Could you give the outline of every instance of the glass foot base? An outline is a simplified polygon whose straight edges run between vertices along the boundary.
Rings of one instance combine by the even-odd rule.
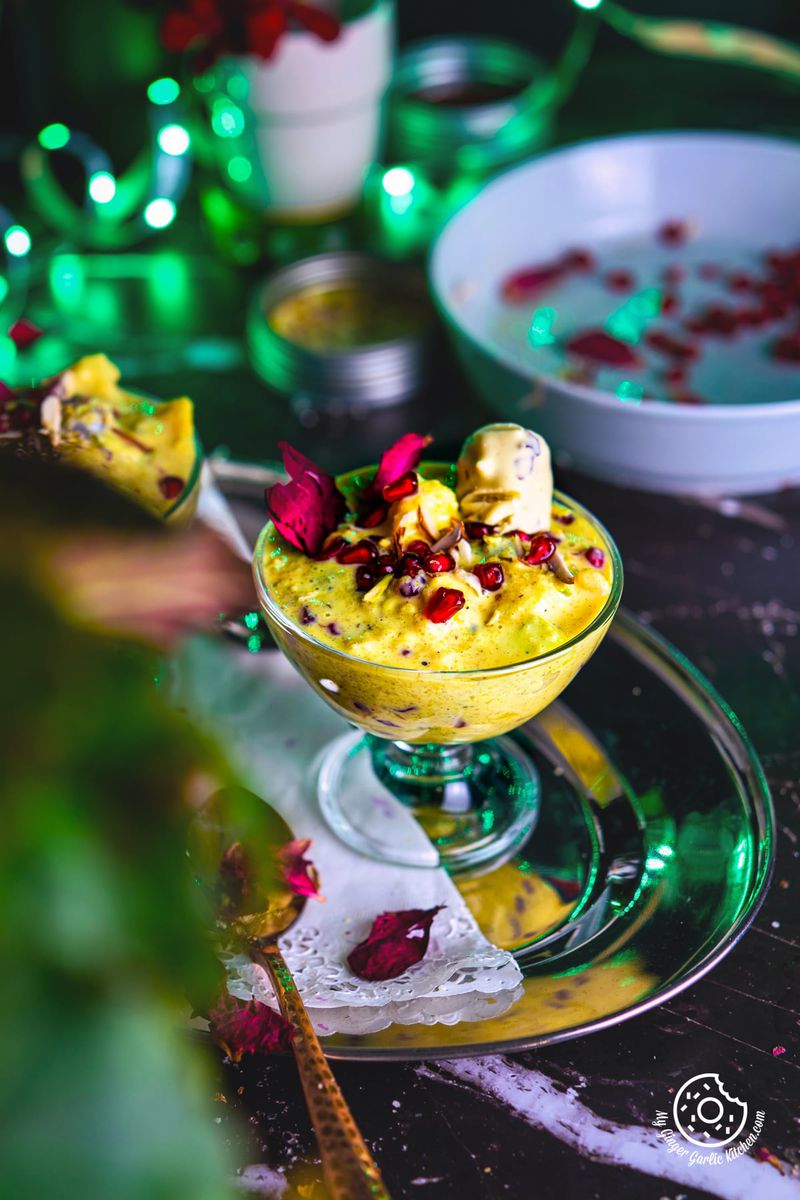
[[[383,861],[418,867],[444,866],[451,874],[471,870],[507,859],[534,828],[539,812],[540,788],[537,770],[523,748],[507,736],[464,746],[413,746],[365,736],[357,731],[340,736],[326,750],[319,769],[318,794],[323,815],[338,837],[357,851]],[[413,811],[417,822],[398,821],[398,802]]]

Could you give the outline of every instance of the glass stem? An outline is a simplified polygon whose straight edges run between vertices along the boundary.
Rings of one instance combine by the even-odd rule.
[[[476,746],[469,744],[431,744],[413,745],[398,741],[392,742],[379,738],[369,737],[374,772],[396,797],[411,807],[434,806],[445,812],[456,814],[468,812],[473,803],[470,781],[474,771]]]

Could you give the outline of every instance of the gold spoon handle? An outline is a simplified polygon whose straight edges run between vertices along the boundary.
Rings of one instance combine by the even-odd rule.
[[[365,1143],[344,1097],[324,1055],[290,971],[279,949],[251,946],[252,955],[269,974],[282,1014],[292,1025],[294,1032],[292,1044],[308,1109],[318,1142],[324,1175],[332,1200],[391,1200],[378,1168]]]

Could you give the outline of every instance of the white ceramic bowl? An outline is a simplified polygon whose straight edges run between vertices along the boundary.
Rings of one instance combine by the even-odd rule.
[[[594,248],[624,240],[645,239],[669,219],[688,219],[703,234],[724,243],[762,249],[800,244],[800,146],[779,139],[727,133],[661,133],[611,138],[568,147],[533,160],[498,177],[448,222],[434,246],[430,268],[433,293],[450,329],[459,356],[478,390],[503,417],[523,420],[548,437],[561,460],[599,478],[652,491],[697,494],[765,492],[800,483],[800,398],[764,403],[685,405],[655,399],[636,405],[621,402],[613,393],[537,372],[534,353],[529,367],[520,354],[512,354],[496,334],[500,282],[515,269],[550,260],[571,246]]]

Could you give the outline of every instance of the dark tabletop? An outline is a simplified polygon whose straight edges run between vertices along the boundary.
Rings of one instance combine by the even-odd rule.
[[[725,515],[702,503],[623,490],[563,473],[556,482],[589,506],[613,531],[626,562],[625,604],[674,642],[706,673],[742,719],[763,760],[777,810],[777,866],[768,896],[750,931],[711,975],[656,1010],[609,1030],[547,1049],[509,1057],[402,1065],[335,1064],[336,1074],[395,1197],[556,1197],[800,1197],[800,1106],[800,739],[800,570],[800,492],[757,498],[739,515]],[[241,340],[245,295],[257,276],[223,264],[184,221],[150,252],[168,255],[161,286],[151,285],[152,261],[104,314],[102,288],[71,334],[71,349],[108,348],[130,381],[164,397],[184,389],[196,399],[200,432],[207,449],[224,443],[237,458],[272,459],[279,439],[286,438],[333,470],[372,460],[394,437],[412,428],[433,432],[442,458],[455,451],[466,432],[494,417],[480,406],[445,348],[440,348],[430,385],[416,401],[377,413],[321,417],[267,391],[247,363]],[[220,1066],[218,1118],[248,1179],[260,1178],[262,1195],[279,1195],[281,1173],[315,1161],[314,1144],[292,1059],[251,1059],[239,1067]],[[757,1157],[695,1174],[663,1150],[659,1159],[643,1153],[637,1137],[684,1079],[717,1070],[735,1091],[738,1085],[766,1115]],[[647,97],[647,124],[733,124],[753,128],[742,111],[756,87],[752,73],[726,78],[700,116],[694,112],[703,77],[695,64],[683,69],[684,90],[667,105],[658,81],[675,82],[659,59],[649,59],[637,77]],[[631,125],[632,103],[617,88],[620,72],[606,61],[591,75],[570,135],[592,132],[592,95],[604,95],[604,132]],[[787,98],[781,93],[757,124],[774,129]],[[683,747],[665,741],[663,755],[681,756]],[[53,318],[44,299],[36,317]]]

